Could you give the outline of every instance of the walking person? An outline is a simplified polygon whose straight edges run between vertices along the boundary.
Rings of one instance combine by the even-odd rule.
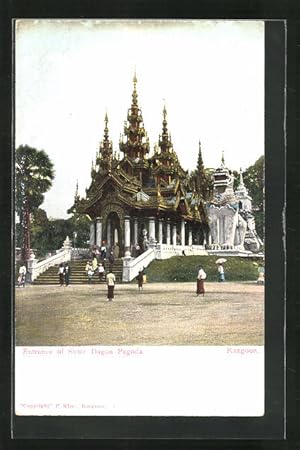
[[[102,245],[100,249],[101,259],[104,260],[106,259],[106,251],[107,253],[105,242],[104,240],[102,243]]]
[[[260,265],[259,264],[258,271],[258,275],[257,284],[259,284],[264,285],[265,281],[264,276],[265,271],[264,266]]]
[[[67,261],[64,266],[64,272],[65,286],[68,287],[70,282],[71,269]]]
[[[222,263],[221,262],[218,266],[219,282],[223,282],[225,281],[225,277],[224,268]]]
[[[85,270],[87,273],[88,278],[88,282],[91,283],[92,277],[94,274],[92,263],[92,261],[88,261],[86,265]]]
[[[108,289],[107,296],[107,300],[111,302],[114,297],[114,291],[115,283],[116,279],[115,276],[110,269],[106,277],[107,285]]]
[[[102,281],[104,281],[105,275],[105,269],[102,263],[99,263],[98,268],[99,279],[100,283]]]
[[[138,274],[136,278],[138,283],[138,288],[140,292],[141,288],[143,291],[143,281],[144,275],[142,270],[141,269],[138,273]]]
[[[202,267],[200,266],[198,271],[197,280],[197,288],[196,293],[198,297],[201,293],[202,294],[204,298],[205,291],[204,286],[204,281],[206,278],[206,274]]]
[[[18,286],[21,287],[21,286],[25,287],[26,275],[27,271],[26,267],[24,263],[21,263],[21,265],[19,269],[18,283]]]
[[[64,284],[64,266],[62,262],[59,266],[58,272],[59,278],[59,282],[61,288]]]
[[[115,261],[115,259],[113,251],[111,251],[109,257],[110,270],[112,271],[113,270],[113,266]]]

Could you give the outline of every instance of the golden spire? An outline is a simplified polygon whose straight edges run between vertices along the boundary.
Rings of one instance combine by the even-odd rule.
[[[224,151],[223,149],[222,154],[221,163],[221,167],[225,167],[225,166]]]
[[[106,141],[107,143],[109,135],[108,132],[109,134],[108,125],[108,119],[107,110],[105,114],[105,120],[104,118],[105,122],[104,135],[104,141]]]
[[[135,107],[133,106],[137,107],[138,105],[137,99],[138,97],[136,88],[137,80],[136,74],[136,70],[135,69],[133,80],[133,85],[134,85],[132,97],[132,106]]]
[[[163,123],[162,136],[163,140],[168,140],[168,136],[167,121],[167,112],[165,103],[164,101],[163,116]]]
[[[75,193],[74,200],[75,204],[78,200],[79,198],[78,187],[79,189],[78,184],[78,179],[77,179]]]
[[[164,101],[163,115],[165,121],[166,119],[167,113],[165,100]]]

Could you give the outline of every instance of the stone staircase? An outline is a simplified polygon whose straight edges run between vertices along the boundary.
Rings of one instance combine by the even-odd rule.
[[[106,280],[100,282],[98,272],[93,276],[91,282],[89,283],[85,267],[88,260],[86,259],[82,259],[80,260],[74,260],[69,263],[71,269],[70,284],[105,284]],[[34,285],[59,285],[58,265],[51,267],[43,273],[37,277],[33,284]],[[113,273],[115,274],[117,283],[122,283],[123,262],[121,258],[116,259],[113,265]],[[108,270],[109,264],[107,261],[106,266]]]

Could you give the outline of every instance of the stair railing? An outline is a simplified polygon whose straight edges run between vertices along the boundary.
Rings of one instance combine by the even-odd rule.
[[[31,256],[28,262],[28,271],[30,275],[30,281],[33,282],[40,274],[44,273],[47,269],[51,267],[71,260],[71,254],[72,250],[71,246],[71,242],[67,236],[66,240],[65,240],[61,249],[57,251],[57,253],[41,261],[37,261],[33,252],[31,252]]]
[[[156,257],[154,248],[150,248],[144,252],[136,258],[123,258],[123,271],[122,282],[129,282],[133,280],[138,274],[140,270],[142,270],[148,266]]]

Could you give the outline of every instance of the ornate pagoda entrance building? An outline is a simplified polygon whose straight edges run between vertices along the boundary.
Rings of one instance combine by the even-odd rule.
[[[181,246],[182,252],[185,246],[204,246],[208,237],[208,222],[203,200],[188,174],[181,166],[173,146],[168,128],[166,107],[163,111],[162,131],[151,157],[149,141],[143,122],[142,112],[138,105],[138,96],[136,88],[137,80],[134,75],[132,100],[124,126],[124,133],[120,138],[119,149],[124,154],[122,158],[114,153],[112,143],[109,138],[108,118],[106,113],[103,140],[100,144],[95,163],[92,167],[90,187],[86,191],[86,198],[80,198],[76,194],[74,207],[78,213],[87,214],[90,218],[90,247],[101,246],[104,240],[108,251],[118,245],[121,256],[134,257],[151,247],[169,248]]]

